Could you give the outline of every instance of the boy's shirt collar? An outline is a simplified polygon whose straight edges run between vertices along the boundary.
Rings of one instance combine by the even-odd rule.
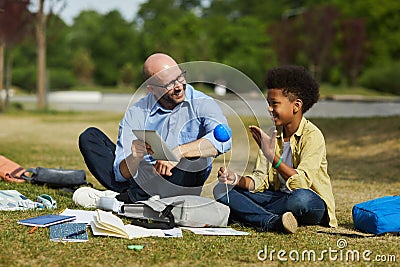
[[[303,134],[303,130],[307,121],[305,117],[303,115],[298,128],[294,134],[295,136],[299,137]],[[281,126],[279,127],[277,127],[277,132],[278,130],[277,137],[278,139],[282,139],[283,141],[283,127]],[[291,135],[290,140],[292,137]]]

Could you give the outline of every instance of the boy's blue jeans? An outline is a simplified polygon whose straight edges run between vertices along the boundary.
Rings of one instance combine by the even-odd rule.
[[[218,184],[214,189],[214,196],[220,202],[229,206],[231,211],[230,219],[252,225],[264,231],[278,231],[282,230],[282,224],[281,217],[284,213],[289,211],[293,213],[297,219],[299,224],[305,225],[326,224],[327,218],[326,205],[319,195],[311,190],[305,189],[299,189],[295,190],[290,193],[286,193],[278,191],[268,191],[252,193],[247,190],[236,187],[232,188],[229,192],[229,204],[226,194],[226,189],[225,184]]]

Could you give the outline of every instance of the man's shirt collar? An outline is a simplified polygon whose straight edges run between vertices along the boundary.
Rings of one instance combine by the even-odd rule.
[[[156,99],[154,95],[151,93],[149,93],[150,115],[154,115],[158,110],[160,110],[165,113],[167,113],[172,112],[172,110],[164,108]],[[194,88],[190,85],[188,84],[186,85],[185,94],[185,98],[183,102],[179,104],[176,108],[181,105],[185,102],[189,102],[189,101],[192,97]]]

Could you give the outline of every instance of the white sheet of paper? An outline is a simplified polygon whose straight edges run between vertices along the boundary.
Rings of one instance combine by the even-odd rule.
[[[203,228],[202,228],[182,227],[180,228],[187,230],[188,230],[196,234],[203,235],[212,235],[231,236],[238,236],[249,235],[249,233],[248,232],[240,231],[230,228],[207,228],[209,227]]]
[[[183,237],[182,230],[180,228],[176,227],[175,228],[169,229],[164,229],[162,230],[165,235],[165,237]]]
[[[70,209],[66,208],[60,215],[74,216],[76,216],[76,220],[72,221],[75,223],[86,223],[87,225],[91,224],[89,223],[94,220],[93,217],[95,215],[95,211],[81,210]]]

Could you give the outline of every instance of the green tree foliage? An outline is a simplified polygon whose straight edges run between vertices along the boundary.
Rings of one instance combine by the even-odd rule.
[[[67,40],[69,40],[69,44],[72,50],[76,50],[80,48],[85,48],[90,51],[93,46],[95,46],[100,34],[100,29],[99,25],[101,24],[102,19],[102,15],[101,15],[95,11],[83,11],[75,18],[70,32],[68,36],[67,35]]]
[[[71,58],[73,50],[72,50],[66,38],[71,33],[71,29],[60,17],[54,14],[48,19],[47,33],[46,31],[47,45],[47,54],[49,55],[47,58],[47,67],[49,68],[58,67],[56,68],[70,69],[72,66]]]
[[[135,70],[131,63],[127,63],[121,68],[120,73],[119,83],[124,86],[129,86],[129,87],[134,85],[134,80]]]
[[[50,19],[47,28],[48,51],[47,52],[48,70],[51,87],[63,88],[77,83],[84,84],[92,82],[97,85],[110,86],[121,84],[138,87],[142,83],[141,68],[146,57],[155,52],[168,53],[179,62],[206,60],[227,64],[240,70],[261,86],[266,70],[279,64],[293,64],[302,65],[312,71],[321,82],[330,82],[336,84],[346,81],[352,85],[356,84],[363,75],[363,84],[370,86],[364,73],[370,76],[380,67],[397,65],[391,62],[400,59],[400,2],[391,0],[378,1],[372,0],[280,0],[147,0],[141,4],[136,18],[132,21],[126,21],[117,10],[101,15],[95,11],[83,11],[75,19],[72,26],[65,25],[56,15]],[[36,53],[34,39],[30,38],[14,49],[14,84],[30,90],[34,90]]]
[[[367,61],[368,65],[382,64],[386,62],[390,62],[394,59],[400,59],[400,32],[399,28],[400,22],[400,1],[392,0],[374,1],[376,0],[356,0],[352,1],[336,0],[330,0],[339,7],[343,15],[348,18],[363,18],[366,20],[368,40],[369,40],[369,55]]]
[[[142,24],[142,40],[144,41],[146,56],[156,51],[168,53],[180,62],[195,60],[206,60],[217,61],[237,68],[255,80],[258,84],[262,84],[265,69],[277,62],[269,45],[269,39],[266,33],[266,24],[257,17],[251,16],[242,16],[239,11],[242,4],[240,1],[213,1],[211,6],[207,8],[193,8],[193,5],[184,5],[185,1],[163,0],[150,0],[142,5],[138,15],[139,24]],[[259,1],[254,1],[260,7]],[[252,12],[248,10],[245,14]]]
[[[360,84],[368,88],[374,89],[378,91],[400,95],[400,81],[398,77],[400,76],[400,61],[389,63],[370,68],[364,72],[360,79]]]
[[[33,36],[30,36],[30,38],[26,38],[23,43],[17,46],[13,50],[13,61],[12,80],[12,84],[21,88],[31,93],[36,92],[36,83],[37,79],[36,75],[37,69],[35,60],[36,56],[36,50]]]
[[[95,65],[89,52],[86,48],[80,48],[74,53],[73,60],[73,71],[79,82],[79,84],[84,85],[91,85],[93,82],[93,74],[95,69]]]
[[[70,34],[70,28],[54,13],[48,21],[49,24],[46,31],[47,45],[47,82],[49,87],[55,89],[66,88],[75,84],[76,81],[71,70],[72,65],[71,56],[71,48],[66,41],[67,36]],[[36,76],[37,69],[36,62],[37,50],[33,33],[25,38],[23,43],[13,49],[13,84],[22,88],[30,92],[36,92],[37,74]]]
[[[85,48],[90,54],[96,67],[95,68],[94,77],[95,83],[103,85],[116,85],[119,77],[119,71],[126,62],[130,62],[133,64],[138,64],[138,58],[140,50],[137,32],[135,25],[124,20],[118,11],[112,11],[103,16],[93,11],[84,11],[75,19],[71,34],[71,47],[74,49]]]
[[[205,13],[204,13],[206,17],[224,17],[231,21],[240,17],[250,16],[256,18],[263,23],[270,23],[275,21],[280,20],[285,10],[288,10],[296,7],[298,1],[283,0],[279,1],[273,0],[245,0],[247,1],[239,0],[213,0],[208,8],[205,8]]]
[[[46,73],[49,90],[56,90],[67,89],[77,84],[77,79],[74,75],[72,67],[73,67],[71,58],[73,53],[67,41],[66,43],[66,38],[69,34],[71,30],[59,16],[55,14],[48,18],[46,35],[47,41],[47,69]]]
[[[266,32],[265,25],[260,22],[256,17],[243,17],[236,20],[232,23],[228,23],[223,29],[214,36],[213,42],[215,51],[218,51],[215,56],[217,61],[236,68],[243,72],[251,78],[260,86],[262,85],[264,77],[265,70],[270,67],[274,66],[276,63],[276,59],[269,43],[271,41],[265,33]]]
[[[47,74],[50,90],[56,91],[57,90],[66,90],[76,85],[77,85],[77,80],[76,78],[70,70],[68,70],[61,68],[49,68],[47,72]]]
[[[30,64],[31,65],[26,65],[23,67],[15,67],[13,70],[12,77],[13,81],[13,85],[21,88],[30,93],[32,93],[36,92],[37,71],[37,67],[33,64],[34,65]]]
[[[182,62],[196,60],[210,60],[209,49],[209,40],[204,21],[199,17],[198,10],[196,12],[195,5],[198,1],[185,1],[163,0],[149,0],[147,3],[143,4],[138,13],[138,24],[141,25],[141,38],[143,45],[145,57],[155,52],[162,52],[167,53],[174,57],[178,61]]]

